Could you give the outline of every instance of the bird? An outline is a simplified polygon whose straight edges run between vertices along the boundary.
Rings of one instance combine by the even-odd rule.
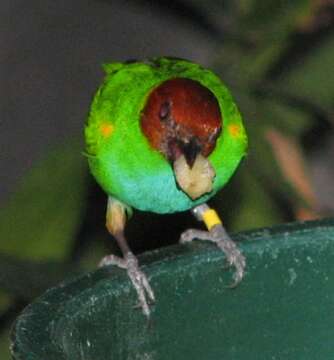
[[[213,71],[186,59],[161,57],[140,61],[130,61],[104,64],[105,78],[93,98],[84,130],[86,149],[90,172],[107,195],[106,226],[108,231],[115,238],[123,257],[110,254],[102,259],[98,266],[115,265],[126,270],[137,293],[142,312],[149,317],[151,305],[156,299],[147,277],[140,267],[137,258],[130,249],[124,232],[126,224],[134,209],[161,214],[175,213],[189,210],[200,221],[206,225],[207,230],[189,229],[180,234],[180,243],[186,243],[195,239],[212,241],[224,252],[228,265],[234,267],[234,285],[238,284],[244,276],[246,263],[245,257],[228,234],[218,214],[207,203],[229,180],[247,151],[248,139],[241,115],[228,89]]]

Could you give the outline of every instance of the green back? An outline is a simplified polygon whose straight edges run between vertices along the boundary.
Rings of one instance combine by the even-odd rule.
[[[95,96],[85,130],[86,148],[91,171],[97,181],[108,194],[137,209],[159,213],[167,213],[186,210],[209,199],[227,182],[245,153],[247,145],[247,137],[243,127],[241,117],[229,92],[218,77],[208,70],[188,61],[175,59],[160,58],[148,63],[140,62],[125,64],[118,63],[105,65],[105,69],[107,73],[105,80]],[[141,112],[151,91],[164,81],[177,77],[188,78],[199,82],[211,90],[218,100],[223,119],[223,130],[217,141],[216,147],[209,157],[216,173],[212,191],[193,202],[177,185],[172,168],[163,155],[150,146],[140,127],[140,118]]]

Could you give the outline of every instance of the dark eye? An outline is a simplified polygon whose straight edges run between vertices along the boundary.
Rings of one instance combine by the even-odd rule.
[[[161,105],[159,113],[159,116],[161,120],[165,120],[169,117],[171,108],[171,104],[168,100]]]

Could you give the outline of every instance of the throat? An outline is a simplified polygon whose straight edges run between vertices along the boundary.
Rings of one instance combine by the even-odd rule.
[[[189,166],[184,155],[182,155],[173,163],[173,167],[177,184],[178,184],[182,191],[183,191],[193,200],[197,199],[207,193],[210,193],[213,189],[213,181],[215,176],[215,172],[213,168],[208,159],[204,157],[199,153],[196,158],[192,167]]]

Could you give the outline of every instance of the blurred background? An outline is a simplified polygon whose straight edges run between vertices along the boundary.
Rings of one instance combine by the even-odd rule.
[[[83,151],[83,127],[93,94],[103,78],[101,63],[166,55],[190,59],[214,70],[230,89],[242,113],[249,136],[249,153],[232,180],[210,203],[219,210],[229,231],[238,231],[290,221],[320,218],[334,214],[334,0],[263,1],[257,0],[224,1],[202,0],[88,0],[53,1],[49,0],[2,0],[0,7],[1,47],[0,68],[0,356],[2,360],[9,359],[8,336],[10,325],[22,308],[47,288],[66,278],[94,268],[101,257],[110,251],[119,252],[104,227],[106,198],[89,174]],[[127,234],[132,248],[137,253],[177,242],[179,234],[189,226],[201,226],[187,213],[164,216],[135,212],[127,227]]]

